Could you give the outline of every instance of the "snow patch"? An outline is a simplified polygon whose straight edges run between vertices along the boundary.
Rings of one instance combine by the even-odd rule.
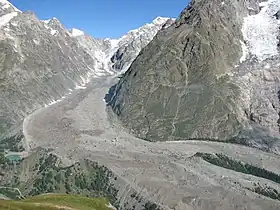
[[[266,69],[270,69],[271,67],[272,66],[268,63],[263,67]]]
[[[42,20],[43,23],[48,24],[50,23],[51,19],[47,19],[49,20]]]
[[[117,208],[116,208],[110,203],[106,206],[110,209],[113,210],[117,210]]]
[[[15,41],[15,38],[8,33],[4,34],[7,36],[5,38]],[[15,48],[17,48],[16,44],[15,43]],[[15,51],[17,51],[16,49]]]
[[[53,36],[57,34],[59,32],[57,30],[51,29],[50,33],[52,34],[50,35],[54,35]]]
[[[82,36],[84,35],[84,32],[78,29],[73,28],[72,30],[71,28],[71,34],[73,37]]]
[[[243,37],[247,44],[246,51],[242,45],[243,55],[240,61],[244,61],[244,52],[249,52],[254,56],[260,61],[262,61],[270,57],[274,56],[278,54],[277,45],[279,41],[277,38],[279,31],[280,22],[274,16],[280,9],[280,0],[269,0],[266,2],[259,3],[262,8],[258,14],[245,17],[242,29]]]
[[[85,86],[77,85],[75,87],[76,90],[81,89],[86,89],[86,87]]]
[[[117,48],[119,44],[119,40],[117,39],[111,39],[109,40],[110,42],[112,50],[113,49]]]
[[[14,17],[18,15],[18,12],[12,12],[10,13],[9,13],[0,17],[0,28],[4,26],[10,22]]]
[[[58,31],[51,28],[51,27],[46,24],[44,24],[45,28],[49,30],[52,36],[53,35],[54,36],[58,34]]]
[[[19,25],[15,22],[11,22],[11,25],[15,27],[17,27]]]
[[[260,2],[259,5],[259,7],[264,7],[269,3],[266,1],[262,2]]]

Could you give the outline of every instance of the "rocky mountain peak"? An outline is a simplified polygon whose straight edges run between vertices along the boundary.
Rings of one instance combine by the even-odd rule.
[[[43,20],[44,25],[50,32],[53,36],[57,36],[59,34],[65,36],[69,35],[67,30],[65,30],[65,28],[60,22],[57,18],[52,18],[48,20]]]
[[[277,17],[280,4],[279,0],[257,1],[234,0],[230,1],[215,0],[211,1],[203,0],[193,0],[182,12],[173,25],[160,31],[157,35],[142,51],[117,85],[111,88],[112,96],[107,98],[109,103],[123,124],[135,135],[144,139],[152,141],[184,140],[191,139],[212,139],[222,141],[232,141],[276,151],[279,143],[279,83],[280,75],[278,70],[279,62],[279,23]]]
[[[153,35],[159,30],[162,29],[160,28],[168,22],[166,21],[170,22],[174,22],[176,20],[171,18],[157,17],[150,23],[145,24],[137,29],[131,30],[119,39],[120,42],[124,42],[129,38],[133,36],[134,37],[138,37],[142,35],[149,30],[150,30]],[[154,32],[155,30],[156,32]]]

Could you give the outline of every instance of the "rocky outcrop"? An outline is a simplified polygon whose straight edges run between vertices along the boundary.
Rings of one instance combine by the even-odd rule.
[[[110,91],[110,96],[106,99],[123,124],[136,136],[152,141],[159,141],[193,139],[203,139],[225,141],[229,140],[258,147],[269,148],[276,142],[279,135],[278,121],[279,123],[279,105],[277,81],[279,81],[278,60],[274,49],[271,49],[271,45],[277,48],[274,40],[270,41],[275,36],[273,27],[275,15],[280,8],[275,1],[260,2],[255,0],[249,1],[193,0],[183,11],[172,26],[159,32],[153,40],[144,48],[120,81]],[[261,46],[265,54],[261,60],[257,47]],[[265,22],[255,21],[249,19],[259,18]]]

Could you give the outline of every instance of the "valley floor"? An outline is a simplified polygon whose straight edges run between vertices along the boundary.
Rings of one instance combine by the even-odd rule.
[[[74,161],[83,158],[88,158],[106,166],[128,183],[124,188],[133,188],[149,199],[161,205],[165,209],[185,210],[190,209],[218,209],[222,210],[229,209],[249,209],[253,210],[260,209],[280,209],[280,202],[276,199],[272,199],[264,193],[258,193],[254,190],[255,186],[266,189],[268,187],[274,188],[276,192],[280,192],[280,185],[271,180],[243,173],[212,164],[195,155],[197,152],[204,153],[220,153],[233,159],[259,167],[280,175],[280,157],[276,155],[243,146],[216,142],[195,141],[163,142],[151,143],[136,138],[127,133],[117,122],[107,109],[106,104],[103,99],[114,80],[110,78],[94,79],[86,89],[78,90],[61,102],[36,111],[25,119],[23,127],[27,147],[30,151],[37,147],[53,148],[55,153],[67,161]],[[119,191],[120,200],[126,197],[126,189]]]

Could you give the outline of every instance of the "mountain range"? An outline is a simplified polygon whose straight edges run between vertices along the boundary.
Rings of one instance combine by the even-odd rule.
[[[64,98],[67,94],[76,89],[83,88],[89,81],[90,77],[101,77],[123,72],[136,57],[140,51],[166,23],[172,23],[173,19],[158,17],[151,23],[134,30],[130,31],[118,40],[110,39],[96,39],[77,29],[68,30],[55,18],[41,21],[31,12],[21,12],[7,1],[0,1],[1,43],[1,55],[0,64],[1,68],[0,97],[0,136],[2,139],[10,133],[16,133],[25,116],[42,106],[46,106]]]
[[[22,200],[10,204],[26,206],[29,200],[39,199],[41,205],[54,205],[50,195],[44,204],[38,195],[49,193],[58,198],[65,197],[65,193],[73,195],[73,202],[57,203],[73,209],[79,194],[91,197],[105,197],[102,208],[111,207],[121,210],[255,210],[280,210],[280,160],[279,156],[280,92],[279,86],[280,76],[279,30],[280,22],[280,0],[193,0],[182,10],[177,19],[159,17],[137,29],[128,32],[118,39],[97,39],[78,29],[67,29],[55,18],[40,21],[32,12],[21,12],[6,0],[0,0],[0,198]]]

